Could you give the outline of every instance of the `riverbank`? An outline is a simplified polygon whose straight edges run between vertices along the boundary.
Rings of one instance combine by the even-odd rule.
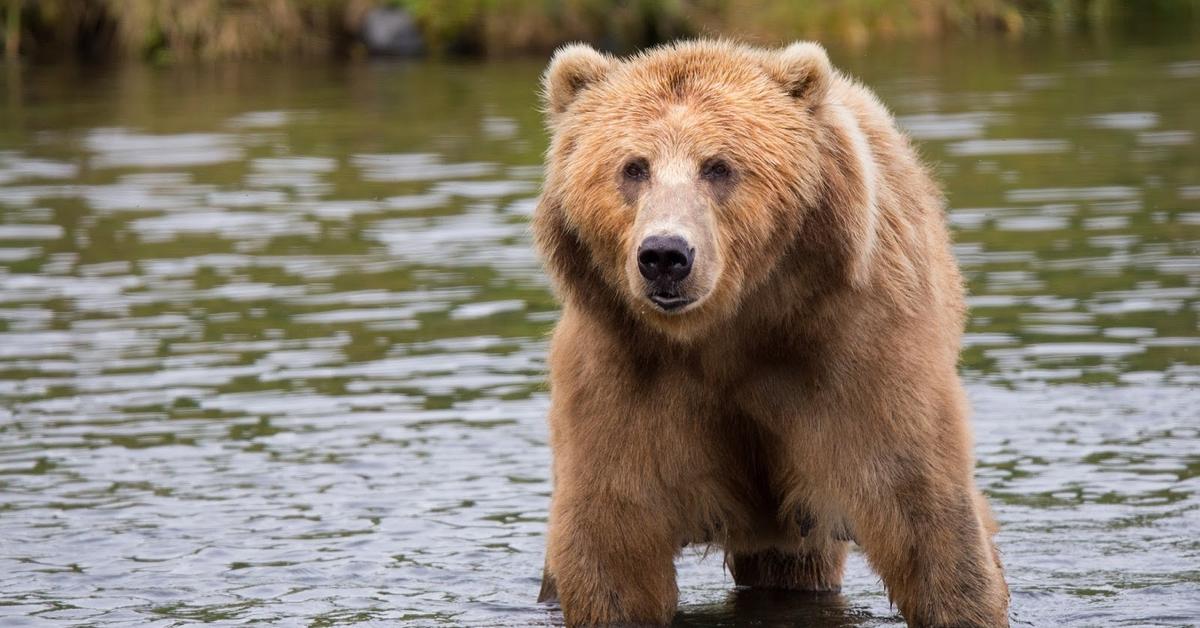
[[[762,0],[574,0],[563,2],[544,0],[264,0],[236,3],[219,0],[4,0],[3,46],[10,57],[45,58],[95,58],[129,57],[162,63],[188,59],[224,59],[305,56],[358,56],[370,54],[500,57],[544,53],[568,41],[586,41],[608,50],[625,51],[679,37],[702,35],[726,35],[766,44],[808,38],[858,45],[880,40],[985,35],[1019,37],[1048,32],[1123,29],[1153,21],[1194,29],[1200,22],[1200,0],[1143,0],[1137,3],[1102,0],[816,0],[805,2],[770,2]]]

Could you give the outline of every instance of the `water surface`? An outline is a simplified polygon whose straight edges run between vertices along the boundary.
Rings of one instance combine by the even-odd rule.
[[[194,622],[491,626],[557,624],[556,609],[536,604],[550,484],[545,422],[544,353],[557,308],[530,248],[527,225],[539,184],[545,139],[534,101],[540,62],[486,64],[233,65],[210,67],[25,67],[0,80],[0,624],[180,625]],[[1051,43],[1022,47],[974,42],[832,53],[836,62],[878,90],[946,184],[957,254],[969,283],[972,309],[962,369],[975,409],[979,481],[996,506],[1017,625],[1200,625],[1200,418],[1200,51],[1195,44]],[[843,597],[821,599],[734,590],[718,554],[686,553],[680,560],[681,626],[894,626],[902,623],[859,553],[852,558]]]

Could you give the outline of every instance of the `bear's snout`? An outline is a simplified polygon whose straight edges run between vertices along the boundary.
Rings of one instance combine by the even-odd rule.
[[[652,235],[643,240],[637,251],[637,261],[639,273],[648,281],[650,290],[647,297],[663,310],[672,311],[683,307],[693,300],[680,295],[679,283],[689,276],[692,270],[694,258],[694,249],[685,238],[677,235]]]
[[[679,236],[654,235],[644,239],[638,250],[638,262],[639,270],[643,277],[652,282],[658,282],[664,278],[674,282],[681,281],[690,274],[694,257],[694,250],[685,239]]]

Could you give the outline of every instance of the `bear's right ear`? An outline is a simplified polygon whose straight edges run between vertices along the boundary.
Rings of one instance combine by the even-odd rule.
[[[779,51],[770,51],[765,54],[762,65],[765,72],[774,80],[781,84],[785,91],[794,98],[811,103],[820,102],[824,97],[833,78],[834,71],[824,48],[819,44],[812,42],[796,42]]]
[[[617,62],[612,57],[601,53],[586,44],[571,44],[557,50],[552,59],[543,77],[543,97],[547,113],[551,121],[566,111],[582,90],[604,78]]]

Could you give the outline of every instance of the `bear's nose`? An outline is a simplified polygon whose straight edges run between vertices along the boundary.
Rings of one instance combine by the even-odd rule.
[[[654,281],[664,277],[674,281],[680,281],[688,276],[692,268],[694,252],[685,239],[674,235],[655,235],[646,238],[639,247],[637,255],[639,271],[647,280]]]

